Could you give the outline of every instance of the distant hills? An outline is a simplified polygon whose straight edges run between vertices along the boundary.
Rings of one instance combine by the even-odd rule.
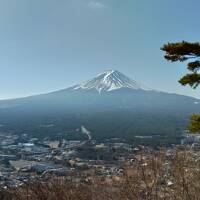
[[[143,138],[137,136],[154,136],[152,140],[157,140],[161,142],[172,141],[177,141],[183,131],[186,127],[189,117],[192,113],[196,113],[200,112],[200,100],[191,97],[175,94],[171,94],[151,89],[129,78],[120,72],[113,70],[109,70],[98,75],[92,79],[86,82],[63,90],[52,92],[47,94],[32,96],[24,98],[5,100],[0,101],[0,131],[5,132],[13,132],[17,134],[22,134],[26,133],[39,137],[65,137],[69,139],[83,138],[79,129],[83,125],[89,130],[94,139],[119,138],[129,139],[134,141]]]

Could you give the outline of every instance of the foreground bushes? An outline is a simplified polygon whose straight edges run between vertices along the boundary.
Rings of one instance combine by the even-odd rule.
[[[163,151],[152,154],[141,153],[132,166],[127,166],[125,175],[119,179],[113,179],[109,181],[100,179],[96,177],[92,177],[91,181],[87,183],[75,183],[64,178],[63,179],[53,178],[45,182],[37,181],[33,183],[29,183],[20,188],[7,191],[0,191],[0,199],[4,200],[103,200],[166,200],[200,200],[200,164],[198,160],[198,154],[190,151],[177,151],[174,155],[169,155]]]

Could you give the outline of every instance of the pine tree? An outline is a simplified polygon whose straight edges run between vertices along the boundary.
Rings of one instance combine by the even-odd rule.
[[[176,62],[178,61],[183,62],[187,62],[187,68],[190,72],[188,73],[182,77],[178,82],[185,86],[189,85],[194,89],[198,87],[200,83],[200,59],[199,61],[200,55],[200,43],[196,42],[197,43],[192,43],[184,41],[181,42],[165,44],[161,49],[161,50],[165,51],[165,59],[172,62]],[[200,114],[196,114],[191,116],[190,123],[188,127],[189,131],[195,133],[200,133]]]

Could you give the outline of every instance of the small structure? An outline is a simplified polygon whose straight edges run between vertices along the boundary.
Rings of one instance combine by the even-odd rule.
[[[188,144],[199,143],[200,141],[200,134],[199,133],[197,134],[188,133],[184,135],[184,137],[181,142],[183,144]]]

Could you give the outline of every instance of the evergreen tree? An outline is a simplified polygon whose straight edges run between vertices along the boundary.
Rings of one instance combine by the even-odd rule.
[[[185,85],[189,85],[194,89],[199,86],[200,82],[200,59],[199,61],[200,55],[200,43],[196,42],[197,43],[192,43],[184,41],[181,42],[165,44],[161,49],[161,50],[165,51],[165,59],[172,62],[176,62],[178,61],[183,62],[187,62],[187,69],[190,71],[180,79],[179,82],[180,83],[185,86]],[[195,114],[191,116],[191,120],[189,125],[188,128],[191,132],[196,133],[200,133],[200,115]]]
[[[199,132],[200,130],[200,115],[192,115],[191,117],[191,121],[189,125],[189,129],[190,131],[196,133],[194,132]]]

